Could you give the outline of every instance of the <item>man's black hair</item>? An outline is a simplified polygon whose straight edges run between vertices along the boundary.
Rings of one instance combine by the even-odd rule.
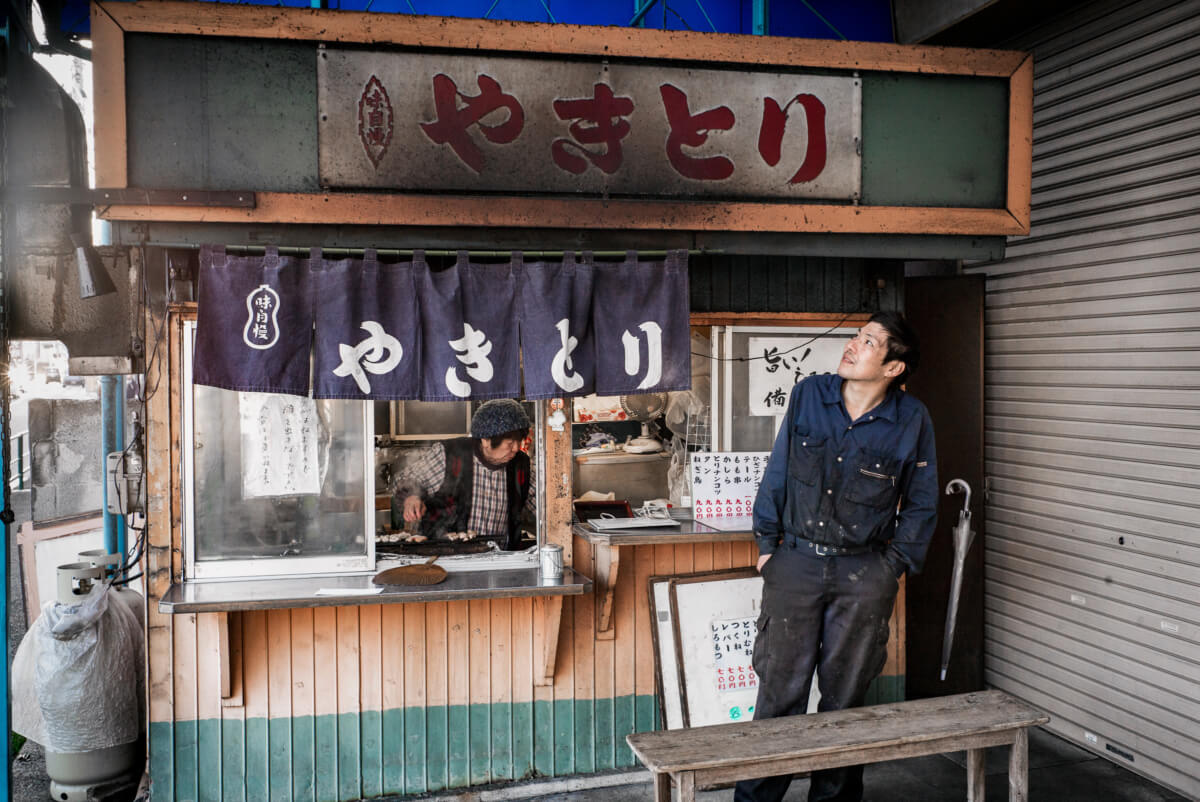
[[[514,430],[490,437],[486,438],[489,442],[492,448],[497,448],[504,442],[508,440],[516,440],[519,444],[523,442],[530,432],[528,428]]]
[[[887,333],[886,347],[887,353],[884,362],[899,361],[905,366],[903,372],[893,379],[890,386],[897,387],[905,383],[911,374],[916,371],[920,360],[920,346],[918,337],[914,329],[900,313],[889,311],[881,311],[873,314],[869,321],[880,325]]]

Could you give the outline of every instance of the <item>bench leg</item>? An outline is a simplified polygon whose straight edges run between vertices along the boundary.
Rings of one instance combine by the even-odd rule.
[[[695,802],[695,779],[694,772],[688,771],[684,772],[680,772],[677,776],[679,791],[679,802]]]
[[[984,802],[986,782],[985,769],[985,757],[986,753],[983,748],[967,749],[967,796],[968,802]]]
[[[655,802],[671,802],[671,778],[669,774],[665,772],[656,772],[653,774],[654,784],[654,796]]]
[[[1016,731],[1014,742],[1011,746],[1008,775],[1009,779],[1009,802],[1028,802],[1028,728],[1021,728]]]

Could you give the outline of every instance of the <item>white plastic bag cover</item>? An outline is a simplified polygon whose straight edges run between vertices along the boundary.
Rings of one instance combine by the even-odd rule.
[[[668,494],[671,504],[676,507],[682,506],[683,497],[691,497],[690,475],[689,471],[690,455],[682,438],[675,438],[670,443],[671,456],[668,468]]]
[[[115,599],[107,584],[98,584],[77,604],[49,603],[25,635],[15,655],[12,670],[12,729],[53,752],[80,752],[111,747],[137,740],[140,734],[144,655],[143,632],[130,606]]]

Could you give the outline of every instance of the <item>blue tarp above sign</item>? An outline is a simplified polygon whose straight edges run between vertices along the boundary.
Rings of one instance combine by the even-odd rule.
[[[639,4],[625,0],[552,0],[367,0],[324,0],[322,8],[385,14],[442,15],[451,17],[557,23],[581,25],[628,26]],[[891,0],[809,0],[803,3],[762,1],[767,23],[764,33],[773,36],[861,41],[893,42]],[[754,4],[743,0],[682,0],[668,4],[658,0],[642,18],[638,26],[665,30],[754,34]],[[61,30],[69,36],[87,36],[90,10],[86,0],[64,0],[59,14]],[[311,8],[311,0],[219,0],[230,3]]]

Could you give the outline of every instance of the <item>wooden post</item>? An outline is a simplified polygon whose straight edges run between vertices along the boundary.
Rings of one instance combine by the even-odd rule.
[[[175,617],[158,611],[158,601],[178,577],[181,569],[178,558],[180,539],[178,468],[175,455],[179,455],[179,393],[181,346],[181,326],[178,315],[169,315],[156,304],[147,304],[146,331],[163,331],[162,353],[166,357],[148,361],[145,378],[146,386],[160,388],[147,398],[145,423],[147,502],[145,525],[146,548],[141,567],[145,575],[146,607],[147,702],[150,724],[167,725],[166,732],[173,731],[176,716],[174,647]],[[174,742],[155,739],[149,743],[151,765],[171,754]],[[173,776],[155,779],[173,789]],[[134,248],[130,259],[141,260],[141,252]],[[150,265],[138,264],[140,272],[151,269]]]
[[[571,531],[572,505],[572,457],[570,424],[572,411],[570,399],[554,399],[547,402],[546,427],[544,433],[546,475],[543,482],[546,498],[537,500],[545,505],[548,543],[562,546],[564,566],[571,566],[573,555],[573,539]],[[558,404],[566,419],[557,430],[552,427],[550,420]]]
[[[986,753],[984,748],[967,749],[967,793],[968,802],[984,802],[986,781],[985,768],[985,757]]]
[[[545,505],[548,543],[562,546],[564,566],[573,566],[573,539],[571,531],[572,502],[571,485],[571,405],[569,399],[549,401],[544,434],[546,475],[543,482],[546,496],[537,501]],[[563,603],[562,596],[537,597],[534,604],[535,626],[540,631],[535,634],[535,643],[540,640],[541,651],[534,657],[541,662],[535,668],[535,686],[553,686]],[[553,429],[549,420],[557,405],[567,417],[560,430]]]
[[[680,802],[694,802],[696,788],[694,771],[685,771],[678,774],[679,798]]]
[[[665,772],[656,772],[653,774],[654,782],[654,794],[655,802],[671,802],[671,778],[669,774]]]
[[[1014,740],[1010,748],[1009,775],[1010,802],[1028,802],[1028,728],[1021,728],[1016,731]]]

